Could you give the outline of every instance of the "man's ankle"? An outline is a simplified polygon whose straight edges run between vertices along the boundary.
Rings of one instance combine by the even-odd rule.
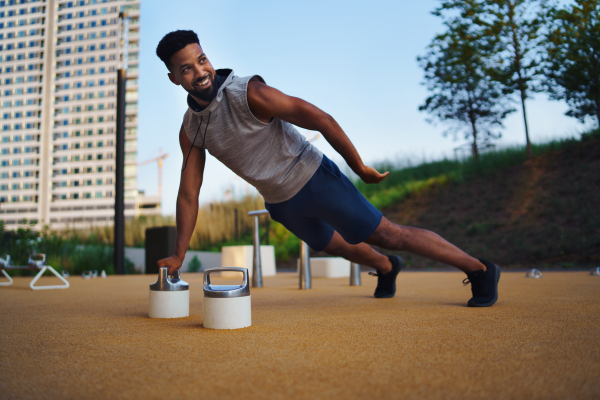
[[[477,260],[477,262],[480,264],[481,268],[479,269],[483,269],[485,273],[486,270],[487,272],[487,268],[481,261]]]
[[[385,263],[384,261],[378,271],[385,275],[386,274],[392,270],[392,264],[389,258],[387,257],[385,257]]]

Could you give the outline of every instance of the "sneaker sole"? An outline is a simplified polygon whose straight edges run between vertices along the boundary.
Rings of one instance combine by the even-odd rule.
[[[495,304],[498,298],[498,284],[500,277],[501,272],[499,267],[495,264],[492,265],[495,267],[497,273],[496,276],[495,289],[495,294],[494,299],[486,303],[474,303],[470,301],[468,303],[468,307],[487,307],[491,306]]]

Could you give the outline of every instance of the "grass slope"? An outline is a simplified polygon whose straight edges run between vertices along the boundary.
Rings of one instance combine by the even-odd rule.
[[[486,258],[504,267],[573,268],[600,264],[600,141],[597,137],[561,145],[558,151],[540,151],[542,155],[510,167],[488,168],[476,174],[463,167],[462,171],[447,160],[452,173],[428,178],[429,183],[420,183],[428,190],[408,191],[400,203],[383,208],[384,215],[395,223],[432,230],[475,257]],[[441,264],[405,253],[400,253],[406,260],[409,268],[423,268],[440,267]],[[376,202],[388,188],[384,188],[380,193],[366,191],[365,195]]]

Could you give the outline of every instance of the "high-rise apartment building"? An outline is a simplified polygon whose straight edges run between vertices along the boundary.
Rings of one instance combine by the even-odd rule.
[[[49,224],[54,228],[81,227],[111,223],[114,215],[116,104],[116,72],[121,51],[120,40],[120,12],[125,11],[129,18],[126,108],[125,180],[126,216],[136,215],[137,183],[137,140],[138,60],[140,17],[140,0],[0,0],[0,111],[2,118],[0,129],[0,218],[10,230],[21,223],[39,221],[40,225]]]

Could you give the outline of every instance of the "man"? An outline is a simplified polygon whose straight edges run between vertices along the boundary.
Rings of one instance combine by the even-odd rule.
[[[188,107],[178,136],[184,157],[176,212],[177,234],[175,255],[158,262],[159,267],[168,266],[170,274],[181,267],[197,218],[199,193],[202,182],[207,150],[238,175],[257,188],[263,197],[271,218],[279,222],[315,250],[342,257],[356,263],[370,266],[377,270],[378,282],[374,295],[378,298],[394,297],[396,289],[396,278],[401,269],[402,259],[397,256],[385,256],[372,249],[370,244],[391,250],[403,250],[451,265],[465,272],[471,285],[473,296],[467,303],[473,307],[488,307],[496,302],[500,270],[497,265],[471,257],[433,232],[393,224],[363,197],[337,166],[299,134],[293,125],[320,132],[331,145],[345,160],[351,169],[366,183],[379,183],[388,175],[364,164],[355,148],[342,129],[332,117],[304,100],[288,96],[267,85],[259,75],[241,78],[228,69],[215,70],[202,50],[197,35],[192,31],[177,31],[167,34],[158,44],[156,53],[169,69],[168,77],[174,84],[182,86],[188,93]]]

